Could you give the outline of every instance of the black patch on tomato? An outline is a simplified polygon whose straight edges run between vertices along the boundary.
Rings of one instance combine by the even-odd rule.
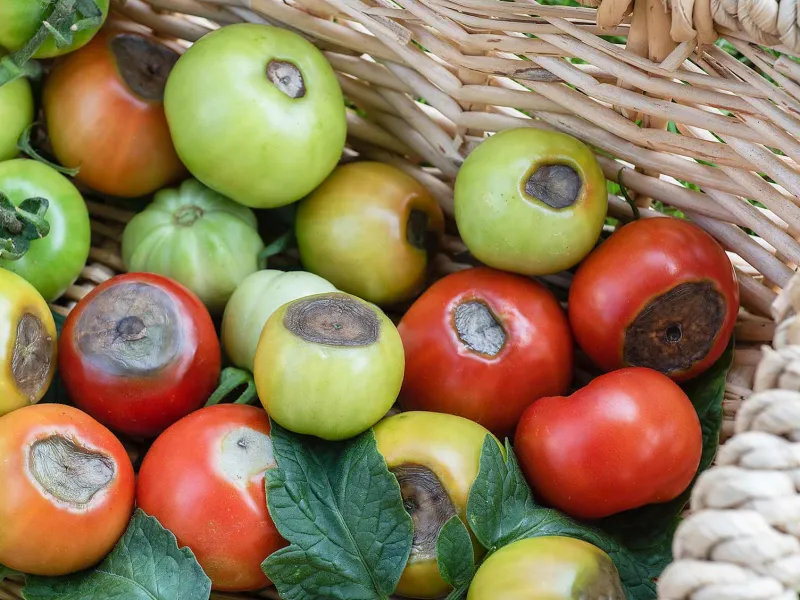
[[[116,60],[117,69],[127,85],[135,94],[144,99],[162,101],[167,80],[179,57],[178,53],[167,47],[149,38],[140,35],[124,33],[114,37],[110,42],[110,46]]]
[[[309,342],[338,346],[350,346],[354,347],[371,345],[378,340],[380,328],[380,320],[373,310],[364,303],[345,294],[331,293],[323,296],[297,300],[288,307],[283,320],[284,327],[295,335]]]
[[[559,209],[568,207],[574,204],[580,196],[583,184],[580,174],[570,166],[561,164],[541,165],[528,179],[525,186],[526,194],[546,204],[552,208]]]
[[[32,400],[36,398],[46,383],[53,364],[55,341],[47,332],[43,324],[39,318],[29,313],[25,313],[19,321],[17,325],[16,337],[12,353],[11,368],[12,375],[20,392]]]
[[[495,356],[501,351],[507,340],[507,334],[491,310],[484,302],[477,300],[471,300],[457,305],[454,311],[454,317],[453,321],[456,332],[461,342],[474,351],[489,356]]]
[[[296,99],[304,97],[306,93],[306,89],[303,76],[298,67],[290,62],[273,60],[267,66],[267,77],[280,91],[292,99]]]

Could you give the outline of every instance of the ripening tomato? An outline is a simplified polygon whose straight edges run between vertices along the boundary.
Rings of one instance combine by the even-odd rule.
[[[700,422],[691,401],[677,384],[663,374],[648,368],[626,368],[600,376],[570,396],[541,398],[528,407],[518,425],[514,445],[523,471],[535,494],[552,506],[574,517],[592,519],[651,504],[668,502],[684,492],[693,480],[700,462],[703,442]]]
[[[120,441],[102,425],[76,408],[59,404],[41,404],[20,409],[0,418],[0,531],[0,564],[25,573],[46,576],[60,576],[90,567],[103,559],[111,550],[125,531],[133,510],[134,498],[134,471],[130,460]]]
[[[102,193],[125,197],[135,197],[151,193],[183,176],[186,172],[173,146],[163,106],[164,87],[172,68],[179,56],[174,50],[142,34],[122,30],[104,29],[85,47],[59,60],[46,81],[43,94],[43,105],[54,154],[64,166],[81,168],[75,179]]]
[[[677,381],[689,379],[705,371],[722,355],[734,328],[739,306],[739,293],[735,272],[725,252],[710,235],[687,221],[669,218],[655,218],[631,222],[616,232],[581,264],[571,285],[569,299],[569,318],[576,340],[589,357],[603,370],[608,371],[626,366],[638,366],[656,369]]]
[[[100,285],[78,303],[66,320],[59,342],[60,372],[68,395],[76,405],[113,430],[133,436],[154,437],[176,421],[204,405],[218,384],[221,366],[221,352],[212,320],[207,310],[196,296],[180,284],[158,274],[129,273],[115,277]]]
[[[409,309],[398,326],[405,352],[406,366],[400,401],[405,410],[423,410],[455,414],[477,422],[501,437],[511,434],[525,408],[538,397],[565,394],[572,378],[573,346],[566,315],[555,297],[542,285],[528,278],[487,268],[472,268],[446,276],[429,288]]]
[[[144,459],[139,474],[136,497],[138,506],[175,534],[180,546],[189,546],[217,590],[240,591],[257,589],[271,584],[261,569],[261,563],[271,554],[288,543],[279,535],[268,511],[265,488],[265,471],[276,466],[270,435],[269,418],[263,410],[250,406],[223,404],[201,409],[174,424],[155,440]]]

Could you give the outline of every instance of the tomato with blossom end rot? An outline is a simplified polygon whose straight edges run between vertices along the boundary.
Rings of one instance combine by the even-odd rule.
[[[435,283],[412,305],[398,326],[405,350],[406,366],[400,401],[405,410],[423,410],[455,414],[477,422],[501,437],[511,434],[525,408],[538,397],[565,394],[572,378],[573,344],[566,316],[554,295],[542,285],[526,277],[482,267],[469,269],[449,275]]]

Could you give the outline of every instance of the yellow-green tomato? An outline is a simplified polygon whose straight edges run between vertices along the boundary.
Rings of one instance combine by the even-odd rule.
[[[204,36],[179,59],[168,79],[164,97],[167,120],[178,155],[193,175],[214,189],[242,204],[256,208],[269,208],[285,205],[304,197],[325,179],[339,161],[346,139],[346,115],[343,97],[336,75],[324,56],[314,45],[296,33],[267,25],[245,23],[229,25]]]
[[[27,79],[21,78],[0,86],[0,142],[0,161],[13,158],[18,155],[17,142],[20,136],[33,121],[34,113],[34,104],[30,85]],[[3,55],[0,51],[0,59]]]
[[[356,162],[339,167],[308,197],[299,203],[296,224],[296,234],[302,262],[306,269],[328,279],[340,289],[380,305],[387,305],[411,299],[423,288],[426,279],[429,253],[435,248],[444,228],[443,213],[437,202],[419,182],[396,167],[376,162]]]
[[[626,596],[622,588],[618,572],[609,556],[596,546],[580,540],[557,536],[526,539],[515,542],[502,548],[487,559],[478,570],[469,589],[467,600],[625,600]]]
[[[262,270],[249,275],[236,289],[225,308],[222,322],[221,339],[224,351],[234,365],[252,372],[259,339],[264,326],[271,314],[282,305],[290,301],[307,296],[337,290],[334,286],[324,279],[314,274],[301,271],[285,272],[278,270]]]
[[[470,489],[478,474],[482,447],[489,431],[475,422],[451,414],[417,411],[399,413],[383,420],[374,427],[378,450],[383,455],[388,467],[398,479],[404,504],[414,523],[414,537],[410,556],[397,588],[397,593],[408,598],[440,598],[452,588],[440,577],[437,561],[436,546],[439,530],[449,518],[457,514],[466,524],[466,507]],[[480,545],[473,539],[477,559],[483,553]]]
[[[145,210],[134,217],[125,228],[122,244],[122,258],[127,271],[156,273],[178,281],[197,295],[213,315],[221,313],[236,288],[249,275],[258,270],[258,255],[265,246],[257,230],[257,221],[253,211],[219,194],[193,179],[183,181],[179,188],[167,188],[156,193],[153,201]]]
[[[52,314],[46,302],[34,287],[21,277],[5,269],[0,268],[0,370],[0,416],[28,405],[37,403],[47,391],[51,383],[56,366],[57,340],[56,328]]]
[[[404,374],[404,353],[400,336],[392,322],[379,308],[354,296],[340,292],[329,292],[298,299],[283,305],[272,314],[263,328],[255,357],[254,376],[259,398],[270,416],[280,425],[296,433],[313,435],[328,440],[347,439],[365,431],[386,415],[398,396]]]
[[[602,230],[607,211],[607,195],[605,178],[591,150],[576,138],[561,133],[530,128],[519,128],[497,133],[483,142],[467,157],[458,174],[454,190],[456,222],[462,239],[472,254],[483,263],[498,269],[530,275],[556,273],[576,265],[593,249]]]

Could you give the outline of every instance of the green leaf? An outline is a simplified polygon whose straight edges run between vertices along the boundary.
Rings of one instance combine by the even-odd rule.
[[[537,506],[521,471],[512,448],[507,440],[505,461],[500,448],[488,435],[482,449],[479,473],[470,491],[467,507],[467,519],[470,527],[478,540],[491,553],[506,545],[522,539],[545,536],[565,536],[580,539],[601,548],[609,555],[617,568],[630,600],[652,600],[656,598],[656,589],[645,566],[640,563],[638,558],[611,536],[597,529],[577,522],[555,510]]]
[[[19,572],[4,566],[4,565],[0,564],[0,582],[2,582],[5,578],[17,575],[22,575]]]
[[[469,584],[475,573],[474,551],[468,529],[457,515],[453,515],[444,525],[439,532],[436,546],[438,567],[440,574],[445,581],[456,589]]]
[[[385,600],[395,589],[409,556],[413,534],[412,520],[403,508],[399,485],[378,451],[372,430],[345,442],[326,442],[312,437],[293,434],[273,422],[271,435],[278,468],[266,471],[266,483],[269,511],[280,533],[291,544],[267,558],[261,566],[284,600],[315,600],[322,597],[332,600]]]
[[[25,600],[138,600],[206,600],[210,597],[211,583],[188,548],[179,549],[174,535],[160,525],[156,519],[137,509],[125,534],[108,557],[97,567],[68,576],[52,578],[29,576],[22,593]]]
[[[221,372],[219,385],[210,397],[205,405],[206,407],[221,403],[229,397],[236,389],[244,388],[234,401],[237,404],[250,404],[257,403],[259,399],[257,395],[255,383],[252,374],[248,371],[234,367],[227,367]]]

